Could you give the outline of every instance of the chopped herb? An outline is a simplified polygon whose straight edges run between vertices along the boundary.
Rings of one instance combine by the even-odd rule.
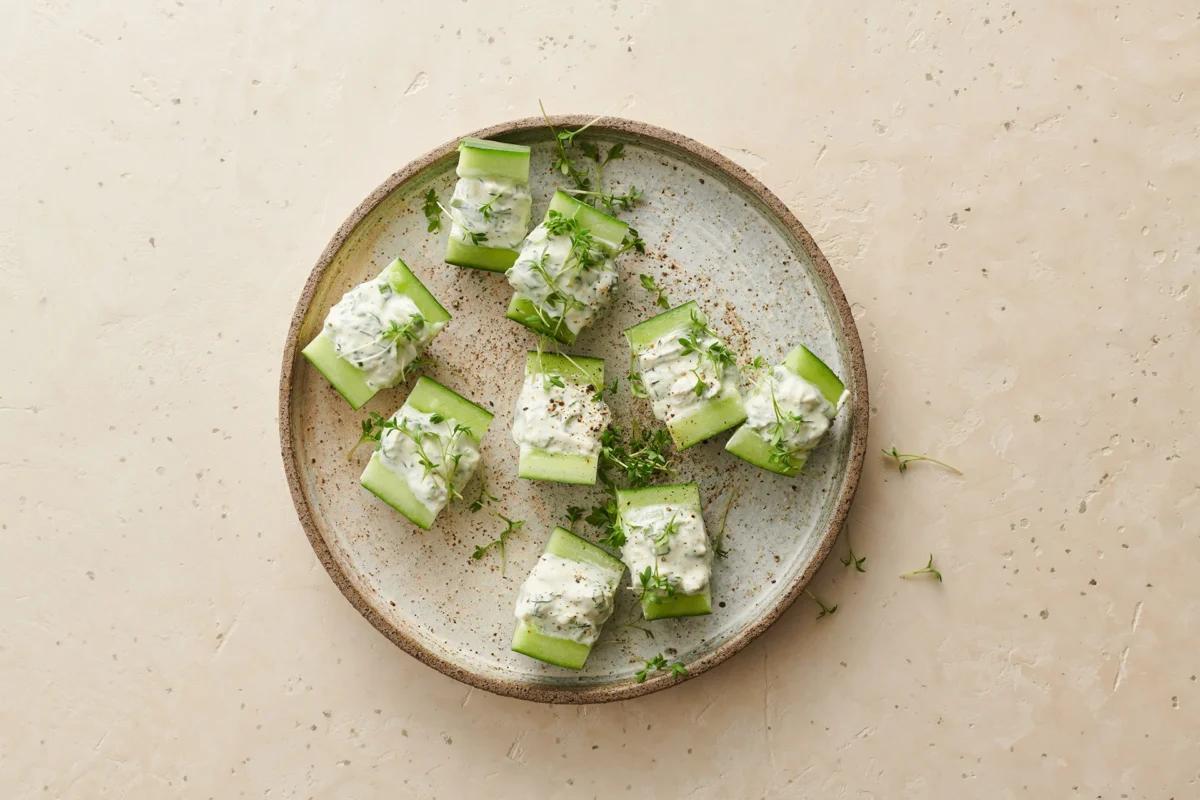
[[[964,474],[958,469],[945,462],[926,455],[901,453],[894,445],[890,450],[882,450],[884,455],[894,460],[899,471],[903,474],[907,469],[909,463],[922,461],[936,464],[944,468],[957,475]]]
[[[502,196],[498,193],[492,195],[488,201],[479,207],[479,211],[483,217],[485,221],[490,221],[493,215],[492,204]]]
[[[502,575],[506,568],[506,545],[508,538],[522,528],[525,523],[521,520],[512,520],[501,514],[495,514],[498,518],[505,522],[506,526],[496,539],[484,545],[476,546],[471,558],[478,560],[484,558],[490,550],[495,549],[500,552],[502,564]]]
[[[639,280],[641,285],[646,291],[654,293],[655,297],[654,301],[656,305],[664,309],[668,309],[671,307],[670,302],[664,290],[658,285],[653,276],[645,274],[639,274]]]
[[[832,615],[837,611],[838,607],[836,604],[830,606],[825,603],[810,591],[806,589],[805,594],[811,599],[818,604],[820,611],[816,618],[820,619],[828,615]]]
[[[906,579],[916,578],[928,575],[935,579],[939,582],[943,582],[943,577],[939,570],[934,567],[933,558],[931,553],[926,566],[900,575],[901,578]]]
[[[430,188],[424,197],[423,210],[425,216],[427,220],[427,232],[437,232],[441,230],[441,207],[434,188]]]
[[[685,677],[688,673],[685,665],[679,661],[669,663],[661,652],[652,658],[645,661],[644,667],[635,673],[635,678],[638,683],[643,683],[649,675],[656,672],[669,671],[672,677]]]

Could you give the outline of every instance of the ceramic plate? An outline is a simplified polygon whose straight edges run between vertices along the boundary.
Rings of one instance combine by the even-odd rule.
[[[866,440],[868,401],[862,349],[846,300],[829,265],[800,223],[772,193],[737,165],[692,139],[642,123],[603,117],[587,136],[604,147],[624,142],[626,156],[605,168],[607,186],[641,188],[647,202],[622,216],[641,232],[648,252],[621,256],[619,292],[612,307],[567,351],[605,358],[609,376],[621,376],[621,389],[610,401],[617,426],[654,425],[646,400],[631,397],[625,378],[630,357],[621,330],[656,313],[652,298],[639,284],[639,273],[653,274],[676,304],[694,298],[743,365],[758,353],[774,364],[797,343],[805,343],[842,377],[849,392],[848,403],[798,479],[763,472],[723,451],[726,434],[679,454],[675,480],[699,482],[711,536],[732,497],[723,539],[729,555],[713,565],[714,614],[704,617],[643,623],[625,577],[615,610],[583,671],[576,673],[542,664],[509,650],[516,592],[568,505],[589,507],[603,500],[603,490],[517,480],[517,449],[510,437],[512,408],[522,381],[524,354],[536,345],[532,333],[503,317],[511,292],[503,276],[443,264],[446,233],[428,234],[421,200],[431,186],[444,201],[454,187],[457,139],[422,157],[390,177],[353,212],[326,248],[305,285],[288,332],[282,366],[279,419],[283,457],[297,512],[315,551],[341,591],[374,626],[411,655],[460,681],[501,694],[555,703],[610,701],[659,690],[678,682],[663,672],[638,684],[634,672],[659,651],[685,663],[692,678],[744,648],[794,601],[829,551],[848,510],[860,474]],[[454,316],[432,345],[426,373],[495,412],[495,420],[483,443],[483,471],[497,510],[526,524],[509,542],[506,566],[494,553],[481,561],[471,559],[474,546],[493,540],[503,525],[486,510],[472,513],[464,501],[445,510],[428,533],[416,528],[357,484],[369,448],[346,457],[368,410],[389,415],[402,404],[409,386],[383,391],[355,413],[298,352],[319,330],[330,307],[352,286],[374,276],[395,256],[401,256]],[[533,219],[541,219],[558,177],[550,168],[553,139],[541,118],[529,118],[466,134],[532,145]],[[560,128],[577,128],[590,118],[573,115],[552,120]],[[596,532],[582,523],[576,528],[589,537]],[[466,492],[469,501],[478,487],[477,477]],[[634,625],[653,628],[653,640]]]

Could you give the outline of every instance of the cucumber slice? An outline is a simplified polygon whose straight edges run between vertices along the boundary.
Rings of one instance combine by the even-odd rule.
[[[456,170],[459,177],[469,179],[495,178],[508,180],[526,187],[529,180],[530,148],[527,146],[473,138],[465,138],[460,142],[458,164]],[[495,272],[502,272],[508,269],[517,258],[517,251],[506,248],[474,245],[452,236],[448,238],[444,261],[453,265]],[[524,218],[525,227],[521,230],[527,230],[528,219]]]
[[[367,384],[364,373],[352,364],[338,356],[330,339],[322,331],[300,352],[316,367],[356,411],[378,392]],[[407,296],[415,304],[427,321],[435,323],[448,322],[452,317],[398,256],[377,276],[386,280],[397,293]]]
[[[661,505],[691,506],[699,516],[702,511],[701,500],[697,483],[688,483],[617,491],[618,514],[622,514],[632,508]],[[640,599],[645,620],[705,615],[712,613],[711,585],[701,592],[689,595],[681,594],[669,597],[660,597],[644,593]]]
[[[686,449],[744,422],[746,417],[740,394],[736,390],[715,396],[686,416],[678,417],[666,423],[673,441],[679,449]],[[629,328],[624,333],[634,357],[665,335],[687,327],[695,316],[707,325],[707,319],[696,303],[689,301]]]
[[[514,263],[518,255],[517,251],[501,248],[495,248],[472,245],[452,237],[447,240],[447,247],[444,261],[452,265],[494,272],[504,272]]]
[[[591,646],[573,640],[560,638],[544,634],[524,622],[520,622],[515,631],[511,647],[515,652],[561,667],[577,670],[583,667],[591,650]],[[624,564],[597,546],[577,536],[564,528],[558,527],[553,530],[545,548],[545,552],[570,560],[592,564],[615,573],[618,580],[625,568]]]
[[[360,478],[360,484],[423,530],[429,530],[438,515],[417,499],[404,479],[382,463],[379,453],[375,452],[371,457],[366,468]]]
[[[578,220],[591,234],[595,241],[611,253],[619,249],[628,230],[627,224],[594,208],[557,189],[548,208],[546,218],[553,211]],[[576,336],[561,319],[543,313],[527,298],[514,295],[506,313],[506,317],[536,332],[550,337],[568,346],[574,343]]]
[[[576,336],[559,318],[540,313],[537,307],[529,299],[514,295],[511,300],[506,313],[507,318],[523,325],[531,330],[550,337],[563,344],[571,345],[575,342]]]
[[[758,467],[784,476],[793,477],[800,473],[808,458],[807,452],[794,455],[790,458],[791,466],[786,468],[771,459],[771,446],[758,433],[746,426],[737,429],[726,445],[727,451]],[[785,356],[783,365],[792,372],[815,386],[836,410],[844,392],[844,384],[825,363],[803,345],[799,345]]]
[[[518,476],[525,479],[548,481],[579,485],[595,485],[600,456],[550,452],[542,449],[522,447],[518,463]],[[542,374],[557,375],[567,382],[597,389],[604,384],[604,363],[602,359],[588,357],[530,351],[527,355],[525,371],[526,375]]]
[[[486,432],[493,417],[491,413],[432,379],[422,376],[414,386],[404,405],[426,413],[440,413],[448,420],[453,420],[466,426],[469,430],[468,435],[478,443]],[[417,498],[404,478],[386,466],[377,449],[372,455],[360,479],[360,484],[421,528],[427,530],[431,527],[439,512],[429,508]]]
[[[824,362],[803,345],[799,345],[785,356],[784,365],[795,374],[817,387],[828,402],[836,409],[845,390],[844,384]]]
[[[552,197],[547,214],[551,211],[557,212],[568,218],[577,219],[592,235],[595,240],[604,245],[611,251],[619,249],[628,231],[627,224],[580,201],[560,189]]]
[[[454,420],[467,426],[471,435],[478,443],[489,428],[494,415],[482,407],[470,401],[431,378],[422,376],[416,383],[405,404],[425,413],[439,413],[448,419]]]
[[[501,177],[520,183],[527,184],[529,180],[530,148],[527,146],[467,137],[460,142],[457,175],[464,178]]]

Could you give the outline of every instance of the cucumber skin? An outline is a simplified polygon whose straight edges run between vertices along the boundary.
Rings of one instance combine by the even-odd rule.
[[[674,420],[666,425],[677,448],[681,450],[687,449],[743,423],[747,419],[740,395],[735,390],[735,394],[718,396],[709,401],[697,411],[686,417]]]
[[[599,458],[595,456],[586,456],[574,454],[553,453],[538,449],[534,449],[528,453],[520,453],[518,464],[518,477],[523,479],[574,485],[594,485],[597,479]]]
[[[845,389],[844,384],[827,364],[801,343],[784,358],[784,366],[800,377],[817,387],[829,403],[836,409]]]
[[[624,334],[632,351],[635,355],[666,334],[689,324],[693,314],[706,323],[706,317],[694,301],[690,301],[663,312],[625,330]]]
[[[604,360],[598,358],[569,354],[547,353],[535,351],[527,351],[525,370],[526,376],[537,374],[556,374],[577,385],[590,386],[598,390],[604,385]]]
[[[516,627],[511,646],[512,650],[540,661],[571,670],[579,670],[584,666],[592,648],[587,645],[571,640],[558,638],[545,635],[523,622]]]
[[[460,141],[458,162],[455,173],[461,178],[499,177],[508,179],[521,184],[529,184],[530,148],[526,146],[472,138],[468,138]]]
[[[737,430],[727,443],[725,449],[732,454],[757,467],[783,476],[794,477],[799,474],[807,460],[807,454],[800,454],[792,457],[792,466],[789,470],[770,460],[770,445],[751,429],[744,426]]]
[[[332,342],[322,330],[301,352],[305,357],[326,379],[330,384],[349,404],[354,410],[358,410],[376,394],[376,390],[367,385],[364,375],[359,369],[337,355]]]
[[[456,266],[498,273],[502,273],[511,267],[518,257],[518,251],[502,248],[494,248],[472,245],[451,237],[447,241],[446,252],[444,258],[445,262]]]
[[[489,428],[494,415],[489,411],[433,379],[422,375],[415,384],[405,404],[425,413],[441,413],[448,419],[455,420],[469,427],[472,438],[479,442]]]
[[[673,597],[663,598],[652,597],[644,594],[640,600],[644,618],[649,621],[661,619],[676,618],[707,615],[712,613],[711,588],[706,588],[703,592],[692,595],[678,595]]]
[[[592,234],[594,238],[611,252],[620,248],[628,231],[627,224],[573,197],[559,188],[551,199],[546,218],[552,210],[570,219],[576,219]]]
[[[569,669],[578,670],[583,667],[593,647],[571,640],[548,636],[521,621],[514,632],[511,650],[547,663]],[[612,571],[617,574],[618,582],[625,569],[624,564],[597,546],[561,527],[556,527],[552,532],[544,551],[573,561],[589,563]]]
[[[382,463],[379,453],[374,452],[360,478],[360,484],[374,495],[397,511],[415,525],[424,530],[430,529],[438,514],[433,512],[417,500],[403,479]]]

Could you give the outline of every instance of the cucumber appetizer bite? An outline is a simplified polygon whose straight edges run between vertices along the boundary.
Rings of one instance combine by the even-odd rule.
[[[639,595],[644,617],[648,620],[711,614],[711,569],[713,554],[704,528],[699,490],[695,483],[617,490],[617,505],[620,525],[625,538],[622,548],[622,559],[631,571],[633,591]]]
[[[624,564],[598,547],[560,527],[552,532],[544,552],[521,587],[516,604],[515,616],[518,620],[512,643],[514,651],[551,664],[575,670],[582,668],[604,624],[613,612],[615,594],[624,570]]]
[[[360,479],[361,485],[398,511],[421,529],[429,529],[440,512],[451,499],[462,497],[462,489],[469,481],[480,461],[479,443],[494,415],[432,379],[420,377],[403,406],[391,417],[383,423],[379,443]]]
[[[811,451],[816,447],[845,401],[846,393],[843,383],[828,366],[801,344],[788,354],[782,364],[775,366],[759,380],[751,391],[745,404],[747,415],[746,423],[732,436],[726,446],[728,451],[750,463],[778,474],[794,476],[801,471]]]
[[[466,137],[459,145],[459,159],[456,171],[459,177],[446,212],[452,223],[444,261],[454,265],[498,272],[507,270],[517,258],[517,247],[528,233],[532,201],[528,185],[529,178],[530,148],[526,146]]]
[[[626,243],[627,225],[558,190],[553,197],[544,220],[526,237],[516,261],[506,274],[515,292],[506,314],[508,318],[564,344],[572,344],[578,334],[608,303],[617,280],[615,257],[632,245]]]
[[[604,362],[600,359],[532,351],[527,354],[524,383],[515,407],[512,436],[519,449],[518,474],[520,478],[575,484],[595,484],[603,434],[612,416],[601,396],[604,384]]]
[[[689,302],[664,312],[625,331],[644,390],[650,399],[655,417],[665,423],[677,448],[687,448],[743,422],[746,416],[737,386],[738,376],[732,352],[716,337],[696,303]]]
[[[358,285],[345,294],[329,311],[321,332],[301,352],[321,372],[354,409],[358,409],[381,389],[394,387],[405,380],[425,347],[452,318],[401,259],[397,258],[374,279]]]

